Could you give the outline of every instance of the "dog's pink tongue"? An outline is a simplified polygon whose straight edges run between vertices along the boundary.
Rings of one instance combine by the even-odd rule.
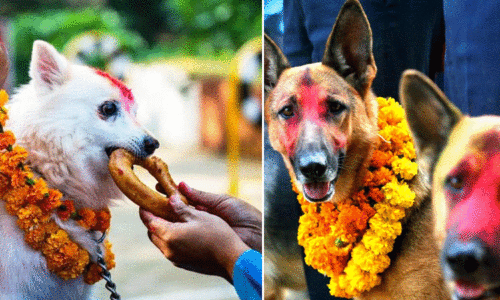
[[[310,183],[304,184],[304,191],[307,195],[309,198],[318,200],[323,198],[328,194],[330,187],[330,182],[313,182],[315,183]]]
[[[484,287],[480,285],[461,281],[457,281],[456,284],[456,292],[460,298],[470,299],[474,299],[480,297],[486,291]]]

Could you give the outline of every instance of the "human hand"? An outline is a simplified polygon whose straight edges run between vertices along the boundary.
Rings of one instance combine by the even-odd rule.
[[[199,209],[204,210],[221,218],[227,223],[250,248],[262,253],[262,213],[257,209],[248,203],[242,200],[226,195],[216,194],[200,191],[190,187],[186,183],[182,182],[178,186],[178,190],[187,198],[189,203]]]
[[[205,274],[222,276],[232,283],[232,274],[235,263],[240,255],[249,248],[223,219],[215,215],[194,208],[183,203],[178,195],[173,195],[170,199],[170,204],[179,222],[173,222],[155,216],[150,212],[140,209],[140,218],[148,229],[148,235],[150,239],[168,259],[176,266],[188,270]]]

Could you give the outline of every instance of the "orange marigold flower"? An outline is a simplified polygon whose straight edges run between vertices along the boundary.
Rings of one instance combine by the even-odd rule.
[[[44,194],[44,198],[42,202],[38,204],[40,207],[45,214],[46,213],[50,212],[56,208],[60,207],[63,204],[60,200],[62,196],[62,194],[57,190],[52,189],[48,189],[48,193]]]
[[[10,174],[16,170],[17,170],[19,165],[25,161],[28,155],[27,151],[23,148],[19,146],[14,146],[12,151],[6,151],[0,155],[0,172],[6,174]]]
[[[380,167],[382,168],[377,169],[372,172],[367,172],[367,176],[365,176],[364,182],[364,186],[367,187],[376,187],[384,185],[389,182],[394,178],[394,175],[392,171],[385,167]]]
[[[115,257],[114,253],[111,251],[112,245],[107,239],[104,244],[105,246],[105,262],[108,269],[109,270],[110,270],[115,267],[115,260],[114,262]]]
[[[385,197],[382,191],[378,188],[373,188],[369,190],[368,196],[369,198],[376,202],[380,202],[384,201]]]
[[[47,193],[48,193],[48,189],[44,180],[39,179],[35,181],[35,185],[34,183],[29,190],[28,194],[26,196],[26,200],[28,203],[35,204],[44,198]]]
[[[376,168],[380,168],[384,166],[390,166],[392,158],[393,158],[393,153],[389,151],[387,151],[375,150],[372,157],[370,164],[370,166]]]
[[[11,183],[12,187],[16,188],[21,187],[26,185],[26,179],[29,173],[26,172],[19,169],[17,169],[10,174],[11,178]]]
[[[45,240],[46,234],[46,227],[44,226],[40,226],[32,229],[27,232],[26,231],[25,239],[26,243],[34,249],[37,250],[41,250],[43,244]]]
[[[35,205],[29,204],[25,207],[20,209],[17,213],[18,218],[17,223],[20,228],[25,231],[31,228],[30,227],[40,223],[46,223],[50,217],[44,215],[40,208]]]
[[[87,208],[83,208],[83,209],[78,210],[78,214],[81,218],[77,222],[83,227],[88,230],[95,226],[97,223],[96,213],[92,210]]]
[[[10,181],[8,177],[2,174],[0,174],[0,198],[3,198],[3,196],[10,188]]]
[[[4,131],[6,132],[0,133],[0,151],[3,150],[7,149],[9,146],[13,146],[15,144],[16,140],[15,136],[14,135],[11,131]]]
[[[104,232],[110,227],[110,223],[111,215],[109,211],[105,210],[101,210],[96,212],[96,216],[97,220],[96,224],[92,227],[92,231],[93,230]]]
[[[101,268],[95,263],[91,263],[89,266],[88,270],[84,275],[84,282],[90,285],[91,285],[97,282],[102,278],[101,275]]]
[[[70,219],[72,215],[76,212],[73,201],[69,200],[64,200],[61,205],[58,207],[57,214],[62,221],[66,221]]]

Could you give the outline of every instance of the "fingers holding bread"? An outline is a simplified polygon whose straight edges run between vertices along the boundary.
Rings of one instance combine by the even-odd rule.
[[[177,191],[177,187],[170,175],[167,164],[157,157],[149,157],[145,159],[138,158],[128,151],[123,149],[117,149],[111,153],[108,167],[112,177],[119,189],[132,201],[142,208],[151,212],[157,216],[167,219],[175,218],[173,210],[169,204],[169,200],[163,195],[151,189],[139,180],[132,168],[134,165],[138,165],[146,169],[159,183],[168,197],[178,193],[182,201],[187,204],[187,199]]]

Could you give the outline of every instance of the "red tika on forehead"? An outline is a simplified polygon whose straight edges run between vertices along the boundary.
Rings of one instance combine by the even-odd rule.
[[[463,191],[456,200],[450,197],[452,202],[457,202],[455,206],[451,203],[449,219],[447,223],[447,230],[451,231],[458,235],[461,240],[468,241],[479,238],[485,243],[490,246],[494,246],[498,238],[497,234],[500,230],[500,205],[499,201],[500,197],[500,156],[497,143],[497,151],[490,153],[484,158],[477,158],[477,154],[464,158],[464,163],[458,166],[458,172],[465,172],[471,177],[463,187]]]
[[[129,113],[130,113],[130,109],[134,106],[135,102],[133,95],[130,89],[121,81],[113,77],[107,73],[103,71],[96,69],[95,70],[96,74],[97,74],[109,80],[113,86],[114,86],[120,89],[121,95],[122,96],[120,100],[123,104],[124,105],[124,109]]]

